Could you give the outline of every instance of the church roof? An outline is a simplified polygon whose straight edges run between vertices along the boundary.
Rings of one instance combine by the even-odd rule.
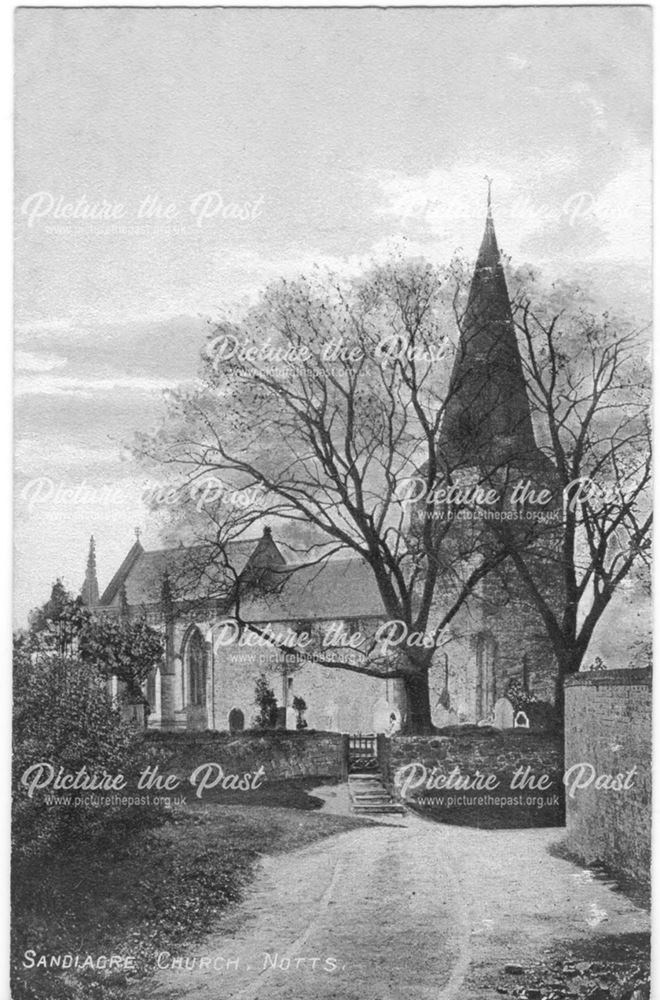
[[[536,452],[536,448],[522,362],[518,346],[505,277],[489,201],[485,229],[469,291],[467,306],[461,325],[459,343],[453,366],[445,412],[439,439],[439,453],[451,468],[515,459]]]
[[[221,584],[220,564],[212,560],[213,548],[209,545],[203,545],[146,551],[137,540],[101,596],[100,605],[111,606],[116,600],[123,584],[129,605],[155,604],[160,602],[164,577],[167,572],[174,600],[178,597],[192,599],[207,596],[213,591],[213,583]],[[242,572],[257,543],[255,539],[227,543],[227,560],[237,572]]]
[[[371,569],[365,561],[359,558],[329,559],[316,565],[286,563],[268,532],[262,538],[229,542],[226,547],[227,560],[236,574],[245,573],[249,567],[266,565],[273,568],[273,577],[286,566],[287,571],[272,592],[254,594],[242,600],[241,615],[250,621],[383,617],[383,606]],[[129,605],[134,607],[158,605],[162,598],[163,579],[167,576],[174,601],[198,601],[221,594],[227,577],[222,561],[214,556],[213,546],[205,545],[145,551],[137,540],[101,597],[100,606],[115,606],[119,604],[123,587]]]
[[[243,609],[244,616],[252,621],[310,619],[334,619],[384,617],[383,604],[371,569],[364,560],[358,558],[328,559],[321,565],[296,567],[292,565],[283,586],[273,593],[251,599]]]

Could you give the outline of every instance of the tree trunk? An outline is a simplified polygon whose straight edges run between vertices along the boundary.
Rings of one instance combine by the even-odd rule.
[[[407,722],[405,728],[406,732],[415,735],[421,735],[433,732],[430,703],[428,671],[424,671],[412,676],[405,676],[404,685],[407,701]]]
[[[558,734],[563,734],[564,728],[565,699],[564,682],[566,678],[578,672],[583,658],[581,653],[569,649],[563,655],[557,656],[558,666],[558,673],[555,686],[555,710],[557,722],[557,730]]]

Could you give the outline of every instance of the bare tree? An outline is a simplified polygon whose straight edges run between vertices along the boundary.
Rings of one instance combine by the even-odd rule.
[[[417,733],[431,730],[428,676],[435,652],[459,609],[476,596],[480,582],[503,562],[507,552],[503,543],[483,545],[472,531],[456,530],[456,521],[438,516],[438,504],[424,502],[441,481],[451,481],[452,470],[438,454],[439,433],[449,398],[449,371],[461,285],[451,268],[443,272],[423,263],[397,261],[352,281],[281,282],[270,288],[240,323],[223,322],[213,329],[205,350],[199,386],[171,395],[167,419],[158,434],[141,437],[138,452],[177,473],[187,504],[175,511],[185,519],[195,506],[209,550],[198,549],[202,562],[210,566],[216,592],[241,620],[241,583],[254,586],[232,563],[232,545],[264,514],[259,508],[193,505],[211,476],[242,494],[257,490],[268,496],[268,515],[290,529],[290,538],[298,539],[299,566],[321,565],[340,552],[363,559],[372,572],[386,619],[398,622],[404,639],[393,656],[372,644],[360,660],[314,657],[330,669],[345,669],[377,677],[401,678],[408,698],[408,728]],[[290,564],[269,570],[268,583],[273,588],[297,569]],[[406,485],[415,480],[415,530],[410,530],[411,501]]]
[[[618,589],[632,576],[646,570],[649,558],[652,515],[650,498],[651,452],[649,372],[645,357],[648,348],[643,332],[620,320],[567,306],[568,292],[559,286],[537,306],[532,305],[529,282],[515,296],[513,316],[525,347],[523,355],[528,390],[540,442],[555,467],[563,495],[561,518],[531,545],[520,546],[509,525],[497,525],[499,539],[509,538],[509,554],[543,621],[559,665],[559,693],[563,677],[579,670],[597,625]],[[549,592],[534,560],[540,546],[559,576],[561,599]]]

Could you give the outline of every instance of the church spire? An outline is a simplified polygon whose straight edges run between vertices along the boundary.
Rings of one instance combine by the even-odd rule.
[[[99,590],[97,576],[95,545],[94,536],[90,536],[90,540],[85,579],[81,594],[84,605],[90,608],[99,605]]]
[[[460,325],[459,343],[453,366],[439,444],[439,455],[449,470],[471,466],[492,466],[520,458],[536,450],[522,363],[518,347],[506,282],[492,216],[491,182],[488,178],[487,212],[484,231],[469,291],[466,309]]]

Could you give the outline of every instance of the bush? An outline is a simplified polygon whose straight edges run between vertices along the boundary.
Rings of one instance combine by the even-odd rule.
[[[265,675],[263,673],[257,680],[255,686],[255,703],[260,710],[255,718],[254,724],[257,729],[263,729],[274,728],[277,722],[277,701],[273,691],[269,686]]]
[[[28,768],[39,763],[49,764],[57,771],[77,773],[84,767],[89,774],[122,774],[128,781],[123,795],[137,795],[137,778],[143,769],[161,757],[156,748],[145,745],[140,731],[121,720],[119,713],[112,705],[105,684],[96,673],[73,658],[54,656],[35,656],[19,644],[15,659],[13,742],[13,774],[14,778],[13,829],[15,862],[33,859],[45,852],[62,847],[121,836],[122,831],[160,822],[163,814],[151,807],[114,805],[92,806],[75,806],[71,803],[48,804],[46,798],[50,793],[67,797],[68,792],[47,787],[29,797],[20,780]],[[86,792],[72,792],[71,797],[90,794]],[[93,794],[106,796],[114,793],[100,791]]]

